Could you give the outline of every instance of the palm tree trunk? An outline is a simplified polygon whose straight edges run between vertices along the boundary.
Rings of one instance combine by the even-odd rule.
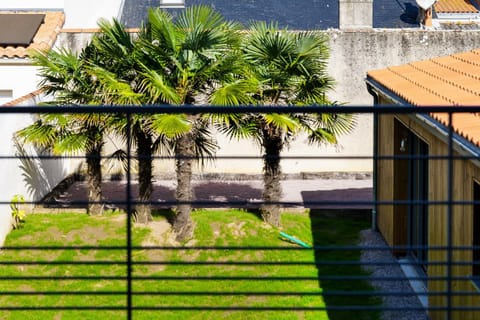
[[[282,190],[280,182],[281,177],[280,154],[283,147],[282,140],[280,135],[279,135],[264,131],[263,145],[265,152],[263,174],[264,182],[263,195],[262,195],[264,203],[260,210],[262,218],[265,222],[276,227],[280,227],[280,205],[277,203],[281,200]]]
[[[152,179],[152,137],[142,132],[136,132],[137,147],[139,190],[138,199],[139,197],[139,202],[136,206],[136,222],[146,224],[153,220],[150,201],[151,201],[151,195],[153,190]]]
[[[190,215],[192,208],[191,202],[194,197],[191,183],[192,179],[192,167],[195,155],[194,140],[191,133],[187,133],[178,139],[175,148],[177,182],[176,195],[177,204],[176,213],[176,217],[173,225],[173,229],[177,235],[177,240],[181,241],[193,236],[194,225],[190,218]]]
[[[101,185],[102,181],[101,160],[101,146],[93,149],[87,152],[86,156],[87,168],[87,175],[88,197],[88,206],[87,210],[88,214],[93,215],[99,215],[103,214],[103,204],[101,203],[102,199],[102,189]]]

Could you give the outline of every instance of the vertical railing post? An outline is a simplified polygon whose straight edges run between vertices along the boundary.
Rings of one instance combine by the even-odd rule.
[[[453,238],[452,234],[453,230],[452,226],[453,220],[453,206],[452,208],[453,194],[452,186],[453,178],[453,133],[452,112],[450,111],[448,115],[449,116],[448,125],[448,166],[447,189],[447,227],[446,225],[447,231],[447,288],[446,292],[447,296],[447,315],[446,319],[448,320],[452,319],[452,266],[453,254],[452,250],[453,242]]]
[[[130,320],[132,319],[132,236],[131,232],[132,214],[131,191],[131,113],[127,113],[127,134],[126,145],[127,151],[127,168],[126,173],[127,179],[126,192],[127,228],[126,232],[127,236],[127,319]]]
[[[373,118],[373,165],[372,169],[373,189],[372,191],[373,195],[372,216],[371,219],[371,229],[374,231],[378,231],[377,219],[378,205],[377,187],[378,179],[377,181],[378,152],[378,113],[374,111]]]

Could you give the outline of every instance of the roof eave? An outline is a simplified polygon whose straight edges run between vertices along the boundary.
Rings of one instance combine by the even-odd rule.
[[[415,113],[406,115],[418,123],[423,124],[431,129],[430,132],[439,139],[448,144],[449,136],[449,128],[433,118],[429,114]],[[454,132],[453,134],[454,150],[462,155],[470,157],[472,156],[478,158],[480,157],[480,148],[463,137]],[[412,104],[394,93],[370,77],[368,75],[365,81],[377,94],[381,94],[394,103],[401,106],[413,106]],[[470,159],[478,166],[480,166],[480,160]]]
[[[406,100],[396,94],[369,76],[367,75],[366,81],[367,85],[370,85],[372,89],[378,93],[379,93],[386,97],[394,103],[394,104],[404,106],[414,106]]]

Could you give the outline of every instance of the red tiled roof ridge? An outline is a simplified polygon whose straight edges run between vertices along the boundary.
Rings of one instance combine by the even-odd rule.
[[[43,92],[43,90],[42,89],[38,89],[34,91],[25,95],[8,102],[0,106],[4,107],[15,106],[16,106],[20,104],[36,97],[42,94]]]

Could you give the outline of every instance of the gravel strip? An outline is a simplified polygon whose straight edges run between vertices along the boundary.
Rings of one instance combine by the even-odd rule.
[[[422,308],[421,303],[415,295],[403,295],[401,296],[394,295],[382,297],[384,307],[404,308],[404,310],[386,310],[382,312],[382,320],[424,320],[429,319],[426,312],[418,310],[411,310],[414,308]],[[414,293],[407,279],[403,280],[385,281],[372,280],[371,283],[378,291],[385,292],[391,292]],[[374,264],[363,267],[372,273],[372,277],[406,277],[398,264],[394,265],[376,265]],[[390,251],[382,250],[363,250],[361,254],[361,261],[370,263],[375,262],[382,262],[384,263],[397,262],[397,259],[392,255]],[[367,247],[383,247],[387,246],[381,235],[377,232],[368,229],[361,232],[361,236],[360,245]]]

